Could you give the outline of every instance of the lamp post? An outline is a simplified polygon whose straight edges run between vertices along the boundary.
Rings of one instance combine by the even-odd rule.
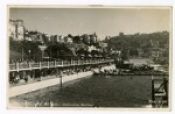
[[[31,58],[31,50],[30,49],[28,50],[29,56],[29,61]]]
[[[43,60],[44,54],[44,50],[47,48],[44,44],[43,46],[43,42],[42,45],[39,45],[40,50],[41,48],[42,54],[42,62]]]
[[[22,46],[21,53],[21,62],[23,62],[24,58],[24,51]]]

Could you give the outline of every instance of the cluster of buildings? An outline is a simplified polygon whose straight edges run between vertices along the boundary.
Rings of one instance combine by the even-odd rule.
[[[9,38],[11,38],[16,41],[20,41],[24,40],[31,41],[36,41],[44,43],[50,42],[54,42],[69,43],[84,43],[88,45],[95,44],[99,41],[97,41],[97,37],[96,33],[90,34],[91,35],[85,34],[76,36],[72,36],[71,34],[66,35],[68,36],[56,35],[49,35],[41,32],[35,31],[30,31],[25,28],[23,20],[9,20],[9,25],[8,27],[9,31],[8,29],[9,35],[8,33]],[[108,44],[100,43],[102,44],[98,44],[101,46],[105,46]]]
[[[98,42],[96,33],[88,34],[86,34],[74,36],[70,34],[66,35],[67,36],[57,35],[49,35],[41,32],[35,31],[30,31],[25,28],[23,20],[9,20],[9,31],[8,29],[9,35],[8,33],[9,37],[15,41],[24,41],[22,40],[34,42],[39,42],[47,47],[47,44],[50,43],[62,43],[66,44],[66,46],[72,50],[81,51],[82,49],[90,53],[92,52],[96,52],[103,53],[104,51],[107,52],[107,50],[108,44],[102,41],[99,41]]]
[[[69,43],[73,42],[72,39],[71,39],[68,37],[64,37],[60,35],[61,36],[57,35],[51,35],[45,34],[41,32],[35,31],[29,31],[25,28],[23,20],[9,20],[8,32],[9,34],[8,33],[9,38],[11,38],[16,41],[23,41],[21,40],[34,41],[43,42],[43,43],[48,41],[49,43],[49,41],[56,42],[71,42]]]

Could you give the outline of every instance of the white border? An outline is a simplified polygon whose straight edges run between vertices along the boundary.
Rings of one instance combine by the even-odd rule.
[[[0,20],[1,24],[0,31],[0,50],[1,54],[0,59],[0,69],[1,73],[0,78],[0,112],[1,114],[8,113],[8,114],[15,113],[23,114],[24,113],[29,114],[37,112],[39,113],[48,114],[51,112],[54,113],[93,113],[113,113],[117,111],[117,109],[112,109],[112,110],[107,108],[104,110],[93,109],[93,110],[86,110],[79,108],[76,110],[72,110],[68,108],[67,108],[63,110],[55,110],[57,111],[51,110],[51,111],[48,109],[44,111],[38,110],[9,110],[7,109],[6,98],[6,86],[6,76],[8,75],[6,71],[7,71],[7,64],[6,62],[8,59],[6,55],[7,55],[6,48],[8,48],[7,44],[7,25],[6,27],[7,19],[7,5],[33,5],[79,5],[83,5],[85,6],[90,5],[95,6],[102,5],[109,6],[107,5],[118,6],[173,6],[173,15],[175,10],[174,11],[175,2],[172,1],[174,0],[141,0],[143,1],[137,0],[117,0],[119,1],[111,0],[91,0],[93,1],[87,0],[72,0],[71,2],[67,0],[44,0],[46,1],[40,0],[1,0],[0,3]],[[126,110],[123,112],[119,112],[122,113],[141,113],[139,112],[133,112],[135,111],[129,112],[132,110]],[[173,82],[175,82],[174,78],[173,77],[171,82],[172,84],[172,89],[175,87]],[[174,111],[174,101],[172,101],[172,114]],[[173,29],[174,27],[174,14],[173,16]],[[173,58],[171,64],[172,63],[175,64],[174,60]],[[173,75],[175,72],[175,70],[173,66]],[[174,91],[172,90],[172,96],[174,95]],[[173,51],[173,56],[174,58],[174,50]],[[174,40],[173,39],[173,43],[170,44],[174,44]],[[174,49],[174,45],[172,45],[173,49]],[[174,30],[173,32],[173,37],[174,35]],[[136,111],[137,111],[137,109],[133,109]],[[141,112],[144,113],[148,113],[146,112]],[[161,112],[157,112],[155,113],[159,113]],[[166,112],[162,112],[160,113],[164,113]],[[174,100],[174,98],[171,99]]]

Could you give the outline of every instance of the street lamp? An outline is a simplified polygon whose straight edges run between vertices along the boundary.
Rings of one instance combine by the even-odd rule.
[[[41,48],[42,54],[42,59],[43,61],[44,54],[44,50],[48,47],[44,45],[43,46],[43,42],[42,45],[39,45],[40,50]]]
[[[30,49],[28,50],[29,56],[29,61],[31,58],[31,50]]]
[[[24,51],[22,46],[21,53],[21,62],[23,62],[24,58]]]

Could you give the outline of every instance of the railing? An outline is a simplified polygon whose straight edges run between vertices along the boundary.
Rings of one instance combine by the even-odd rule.
[[[30,70],[35,69],[51,68],[63,67],[72,66],[87,65],[100,64],[105,63],[109,63],[114,61],[111,59],[104,59],[90,60],[86,59],[88,60],[69,60],[71,61],[66,60],[54,61],[38,62],[34,62],[20,63],[9,64],[9,70],[12,71]]]

